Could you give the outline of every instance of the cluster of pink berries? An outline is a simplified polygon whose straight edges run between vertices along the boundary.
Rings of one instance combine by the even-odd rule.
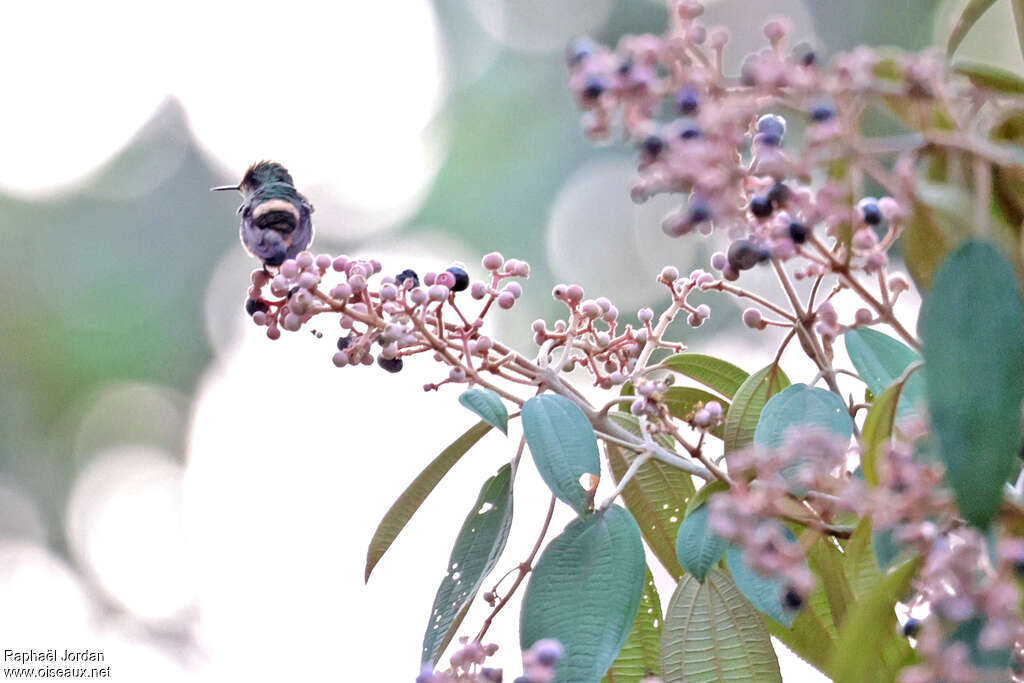
[[[443,672],[435,672],[432,667],[426,667],[416,679],[416,683],[503,683],[503,670],[483,666],[486,657],[493,655],[499,647],[493,644],[483,645],[479,642],[464,637],[459,639],[462,647],[451,656],[449,669]],[[523,675],[515,679],[512,683],[552,683],[556,677],[556,666],[565,654],[564,649],[559,641],[552,639],[543,639],[538,641],[529,649],[523,653]]]
[[[526,262],[514,259],[505,261],[499,253],[486,254],[482,264],[491,274],[490,281],[471,281],[465,269],[458,264],[438,273],[427,272],[422,280],[411,270],[377,278],[383,270],[380,261],[302,252],[294,259],[283,261],[275,275],[264,269],[253,271],[245,307],[257,325],[266,326],[269,339],[279,339],[282,330],[296,332],[320,314],[337,313],[344,333],[339,337],[333,361],[337,367],[376,363],[392,373],[402,369],[404,356],[430,351],[452,366],[447,381],[462,382],[476,369],[487,369],[490,358],[496,360],[498,351],[493,341],[479,332],[486,315],[495,303],[500,309],[511,309],[522,293],[521,284],[511,279],[529,277],[530,269]],[[473,299],[485,301],[477,316],[467,317],[456,303],[456,294],[467,290]],[[342,278],[332,286],[323,284],[331,270]]]

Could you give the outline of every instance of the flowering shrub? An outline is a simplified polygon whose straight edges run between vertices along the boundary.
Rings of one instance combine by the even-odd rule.
[[[517,305],[531,271],[527,262],[490,252],[478,269],[459,265],[420,274],[368,260],[302,251],[254,270],[245,308],[272,340],[337,315],[342,330],[332,360],[336,367],[375,364],[393,374],[422,355],[444,368],[425,391],[465,384],[459,401],[482,419],[427,466],[386,515],[369,547],[366,578],[439,479],[488,431],[520,422],[522,434],[509,462],[485,482],[458,535],[425,632],[419,681],[501,681],[504,673],[485,665],[498,646],[484,640],[490,624],[520,587],[525,587],[520,626],[525,683],[556,681],[781,681],[771,635],[836,681],[1021,680],[1020,580],[1024,573],[1024,478],[1021,474],[1021,404],[1024,397],[1024,310],[1020,290],[1024,109],[1017,108],[1024,85],[1008,73],[975,65],[949,66],[943,54],[891,54],[862,48],[823,63],[811,50],[789,48],[790,28],[783,18],[765,23],[766,48],[747,57],[737,79],[721,71],[729,33],[701,25],[699,2],[670,2],[671,25],[665,35],[626,36],[614,49],[580,38],[568,48],[568,82],[592,139],[621,135],[638,149],[634,201],[669,192],[680,199],[660,228],[671,237],[724,234],[729,246],[689,275],[668,264],[656,277],[671,299],[665,310],[624,315],[610,298],[588,296],[580,284],[557,285],[550,294],[565,307],[560,320],[533,322],[536,351],[524,355],[481,332],[485,319]],[[742,322],[754,332],[775,326],[787,331],[771,365],[752,372],[719,358],[689,352],[671,324],[680,317],[696,328],[713,314],[702,293],[723,292],[745,303]],[[527,449],[553,497],[531,554],[492,583],[512,522],[513,481]],[[270,214],[260,227],[293,252],[298,218],[277,192],[273,209],[261,213],[253,189],[243,207],[243,221]],[[818,369],[805,383],[791,383],[779,360],[794,340]],[[646,565],[644,546],[679,583],[665,610]],[[893,312],[912,280],[925,297],[916,332]],[[740,284],[753,268],[772,272],[785,305]],[[473,638],[461,619],[476,598],[493,608]],[[545,546],[553,508],[569,505],[578,517]],[[904,132],[873,137],[869,118],[882,110],[900,121]],[[574,383],[584,379],[608,396],[595,404]],[[893,269],[893,248],[900,248],[911,278]],[[853,368],[836,367],[835,350],[843,344]],[[610,496],[596,498],[600,478],[615,482]],[[969,29],[977,11],[957,25],[955,42]],[[841,374],[859,383],[856,393],[840,389]],[[459,645],[446,663],[441,657],[457,634]],[[860,302],[846,313],[843,296]]]

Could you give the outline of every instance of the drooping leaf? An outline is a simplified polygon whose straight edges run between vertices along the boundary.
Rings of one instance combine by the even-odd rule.
[[[967,4],[956,23],[948,39],[946,53],[951,56],[956,50],[964,38],[970,30],[990,6],[994,4],[995,0],[970,0]]]
[[[652,575],[648,569],[639,608],[631,630],[624,646],[603,679],[602,683],[640,683],[643,679],[657,674],[660,667],[659,655],[663,620],[663,614],[659,595]]]
[[[896,418],[898,402],[904,385],[898,383],[891,386],[876,398],[866,417],[861,436],[862,449],[861,456],[861,463],[865,480],[872,486],[877,486],[880,480],[880,474],[878,470],[878,459],[885,443],[889,441]]]
[[[483,485],[476,501],[465,520],[450,555],[447,572],[438,589],[423,640],[422,661],[435,663],[458,626],[456,619],[473,600],[487,576],[493,569],[504,549],[511,526],[513,507],[511,465],[505,465]]]
[[[664,361],[663,365],[669,369],[689,377],[720,393],[724,397],[731,399],[748,376],[748,373],[726,361],[707,355],[692,353],[684,353],[671,356]]]
[[[848,330],[844,335],[844,339],[847,351],[861,378],[876,396],[880,395],[904,374],[906,370],[912,363],[920,361],[920,356],[913,350],[901,342],[878,331],[866,328]],[[923,375],[916,373],[908,377],[899,405],[899,417],[905,417],[912,413],[917,403],[924,398],[924,384]]]
[[[860,600],[866,597],[875,587],[884,574],[877,563],[871,541],[872,536],[871,520],[865,517],[858,524],[853,533],[844,546],[844,570],[848,578],[855,600]]]
[[[497,394],[487,388],[472,388],[460,395],[459,401],[462,405],[476,414],[490,424],[507,434],[508,418],[508,412],[501,399]]]
[[[785,603],[786,584],[782,579],[763,576],[748,566],[743,556],[742,550],[731,545],[726,552],[726,562],[738,588],[754,607],[784,627],[791,629],[799,611],[788,607]]]
[[[557,682],[598,681],[612,665],[627,639],[641,603],[646,571],[640,531],[633,517],[623,508],[613,505],[607,509],[577,518],[546,547],[533,571],[523,599],[520,623],[520,644],[524,651],[543,638],[555,638],[565,647],[565,655],[557,667]]]
[[[996,91],[1001,93],[1019,95],[1024,93],[1024,80],[1018,75],[1010,71],[990,65],[967,61],[959,61],[953,67],[954,71],[965,76],[977,87]]]
[[[970,201],[964,190],[949,184],[935,184],[920,182],[901,242],[908,270],[922,293],[930,289],[935,271],[946,256],[956,245],[970,234],[970,227],[965,218],[970,215]]]
[[[698,403],[706,404],[711,401],[716,401],[722,406],[723,414],[728,410],[729,406],[728,402],[706,391],[691,387],[683,387],[673,386],[663,395],[663,402],[669,410],[670,414],[683,420],[694,412],[694,406]],[[719,438],[723,438],[723,425],[711,429],[709,433]]]
[[[821,536],[818,541],[812,544],[806,554],[811,569],[819,580],[825,596],[830,620],[837,628],[841,626],[854,600],[852,589],[843,567],[843,555],[830,536]],[[817,533],[810,531],[806,533]]]
[[[748,446],[753,441],[754,435],[763,407],[772,396],[789,386],[790,382],[783,371],[777,365],[769,365],[747,378],[736,391],[725,419],[724,431],[725,452],[730,453]]]
[[[896,602],[902,599],[908,590],[919,565],[918,560],[911,560],[900,566],[881,580],[867,596],[858,600],[840,631],[828,673],[836,683],[878,683],[895,681],[899,665],[908,659],[911,654],[909,646],[897,627],[897,620],[894,608]]]
[[[703,583],[707,574],[723,556],[729,543],[709,529],[708,524],[710,509],[707,504],[702,504],[687,515],[679,529],[676,544],[676,552],[680,563],[687,572]]]
[[[923,303],[919,324],[924,350],[928,410],[939,447],[940,456],[946,466],[946,478],[953,489],[962,514],[969,523],[985,529],[992,520],[1003,497],[1003,484],[1017,465],[1021,444],[1021,405],[1024,395],[1024,307],[1019,290],[1019,282],[1010,264],[991,243],[970,240],[955,251],[938,272],[933,290]]]
[[[677,579],[684,574],[675,554],[675,538],[683,517],[687,501],[693,496],[695,489],[691,476],[678,469],[652,459],[639,467],[623,491],[622,496],[626,506],[635,518],[649,547],[668,572]],[[606,451],[612,476],[616,484],[620,481],[637,454],[606,442]],[[617,415],[616,418],[632,418],[631,415]]]
[[[796,425],[812,425],[824,428],[833,433],[840,439],[848,441],[853,431],[853,422],[841,398],[833,392],[799,383],[790,386],[770,399],[763,408],[754,435],[754,443],[769,448],[778,448],[784,444],[786,432]]]
[[[713,683],[724,682],[769,683],[782,680],[777,659],[767,631],[757,612],[743,596],[727,572],[715,567],[702,583],[692,576],[683,577],[670,601],[662,633],[661,654],[661,676],[664,683]]]
[[[447,473],[469,449],[479,441],[492,427],[488,424],[480,421],[448,446],[419,474],[394,503],[380,522],[368,547],[364,579],[368,580],[373,569],[426,498]]]
[[[592,427],[581,409],[565,397],[554,394],[543,394],[532,398],[525,403],[522,410],[523,429],[538,471],[554,495],[571,506],[578,512],[583,512],[588,505],[587,492],[580,483],[580,477],[587,473],[599,477],[600,467],[596,437]]]

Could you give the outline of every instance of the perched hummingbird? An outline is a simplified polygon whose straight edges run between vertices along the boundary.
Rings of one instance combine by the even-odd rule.
[[[250,254],[270,266],[277,266],[307,248],[312,241],[313,229],[311,218],[314,207],[295,187],[292,177],[282,165],[269,161],[260,161],[249,167],[239,185],[214,187],[210,191],[237,190],[243,195],[243,201],[237,212],[241,215],[240,236],[243,245]]]

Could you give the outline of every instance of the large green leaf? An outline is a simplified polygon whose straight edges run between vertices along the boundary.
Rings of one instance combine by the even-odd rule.
[[[626,486],[622,494],[624,502],[639,524],[644,538],[654,554],[670,574],[677,579],[682,576],[683,570],[676,559],[675,546],[675,537],[684,515],[685,506],[695,490],[692,480],[687,473],[658,461],[651,459],[637,469],[632,479]],[[607,457],[614,481],[618,483],[638,454],[631,451],[624,451],[614,444],[606,443]]]
[[[667,368],[696,380],[731,400],[748,376],[746,372],[732,364],[714,357],[695,353],[685,353],[671,356],[661,363]]]
[[[476,414],[490,424],[507,434],[508,420],[508,412],[501,399],[495,392],[484,388],[472,388],[460,395],[459,403]]]
[[[853,533],[844,546],[844,570],[848,578],[855,600],[864,599],[875,587],[884,574],[879,567],[871,544],[872,540],[872,531],[870,519],[865,517],[858,524]]]
[[[764,406],[773,395],[789,386],[790,382],[781,368],[774,364],[768,366],[748,377],[736,391],[725,419],[724,430],[725,453],[729,453],[744,448],[752,443],[760,415]]]
[[[579,481],[582,475],[588,473],[599,477],[600,467],[596,436],[590,423],[580,408],[566,398],[555,394],[543,394],[532,398],[525,403],[522,410],[523,429],[537,468],[542,478],[556,496],[581,513],[588,507],[588,494]]]
[[[778,639],[797,655],[822,672],[826,672],[835,646],[834,628],[828,610],[827,598],[824,589],[819,587],[811,596],[808,607],[798,614],[791,627],[787,628],[767,616],[763,616],[763,621],[770,634]]]
[[[861,436],[861,464],[865,479],[870,486],[877,486],[880,480],[880,474],[878,470],[878,459],[884,446],[890,439],[895,421],[899,400],[904,384],[893,384],[874,400],[865,420]]]
[[[928,410],[939,447],[940,456],[946,466],[946,478],[953,489],[965,520],[983,529],[991,522],[1003,497],[1003,484],[1017,465],[1021,444],[1021,404],[1024,397],[1024,308],[1012,265],[990,243],[970,240],[955,251],[937,273],[933,289],[922,305],[919,327],[923,339]]]
[[[520,623],[520,644],[524,651],[543,638],[555,638],[565,647],[565,655],[557,667],[557,683],[599,681],[612,665],[627,639],[641,603],[646,569],[640,531],[633,517],[623,508],[614,505],[604,510],[577,518],[547,546],[534,569],[523,599]]]
[[[762,575],[748,566],[744,558],[742,549],[731,545],[726,552],[726,561],[737,586],[754,607],[784,627],[791,628],[798,614],[798,610],[794,610],[785,605],[784,598],[786,587],[785,583],[781,578],[767,577]]]
[[[758,614],[740,592],[727,572],[716,568],[711,571],[703,583],[692,576],[686,576],[679,584],[669,603],[662,635],[661,654],[661,678],[666,683],[709,683],[728,682],[769,683],[782,680],[777,659],[767,631]]]
[[[895,680],[899,668],[912,654],[909,645],[899,632],[894,608],[896,602],[902,599],[908,590],[919,565],[917,560],[911,560],[900,566],[877,583],[870,594],[858,600],[853,610],[842,627],[829,670],[830,675],[836,683],[887,683]]]
[[[830,536],[822,536],[808,549],[807,556],[810,567],[818,578],[825,595],[830,619],[837,628],[841,625],[854,600],[852,589],[843,566],[844,556]],[[808,534],[817,533],[809,530]]]
[[[996,0],[969,0],[969,1],[961,14],[950,35],[947,44],[947,55],[952,55],[970,30],[990,6],[994,4]]]
[[[785,441],[786,432],[796,425],[813,425],[825,428],[845,441],[849,440],[853,432],[853,422],[841,398],[836,393],[799,383],[789,387],[769,400],[762,410],[754,435],[754,441],[757,445],[772,448],[781,447]]]
[[[911,364],[920,360],[919,354],[901,342],[878,331],[866,328],[848,330],[844,335],[844,339],[847,351],[861,378],[875,395],[879,396],[899,378]],[[924,382],[922,374],[916,373],[908,378],[901,394],[898,415],[902,418],[909,416],[924,397]]]
[[[722,557],[728,546],[728,542],[710,530],[707,523],[711,508],[706,504],[702,504],[687,515],[679,529],[676,544],[676,551],[679,562],[689,574],[703,582],[707,574]]]
[[[368,580],[373,569],[426,498],[447,473],[470,448],[475,445],[492,427],[484,422],[479,422],[468,430],[445,449],[421,472],[392,505],[379,524],[369,545],[364,576],[364,580]]]
[[[421,662],[435,663],[442,652],[442,648],[450,641],[458,617],[473,600],[488,574],[493,570],[505,546],[512,521],[513,506],[511,465],[506,465],[484,483],[476,501],[465,520],[450,555],[447,572],[438,589],[424,636]]]
[[[648,569],[638,611],[628,638],[611,667],[603,679],[603,683],[637,683],[650,676],[656,675],[660,667],[659,657],[663,618],[663,614],[659,595],[652,575]]]

